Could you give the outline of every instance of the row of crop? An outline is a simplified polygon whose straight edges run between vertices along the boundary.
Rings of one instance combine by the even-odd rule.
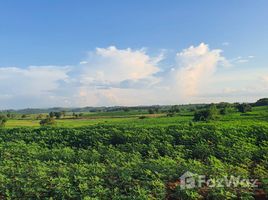
[[[0,130],[0,198],[5,199],[47,199],[52,197],[56,199],[163,199],[168,198],[173,199],[198,199],[202,195],[207,198],[218,199],[235,198],[242,195],[245,200],[254,197],[254,188],[213,188],[203,191],[199,189],[181,190],[177,180],[186,170],[209,177],[238,176],[245,178],[258,178],[262,183],[262,188],[266,189],[265,180],[268,176],[268,130],[266,126],[249,126],[224,128],[201,124],[196,126],[183,125],[161,128],[138,128],[110,126],[96,126],[73,129],[59,128],[24,129]]]

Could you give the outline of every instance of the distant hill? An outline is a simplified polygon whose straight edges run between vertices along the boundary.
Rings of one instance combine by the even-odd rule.
[[[147,110],[151,108],[158,108],[162,110],[168,110],[173,105],[153,105],[149,106],[133,106],[129,107],[125,106],[121,106],[101,107],[91,107],[71,108],[62,107],[44,108],[30,108],[22,109],[14,110],[16,109],[2,110],[1,112],[7,113],[7,112],[11,113],[24,114],[37,114],[55,112],[59,112],[63,111],[68,112],[106,112],[125,111],[138,110],[142,111],[143,110]],[[188,104],[186,105],[178,105],[182,108],[187,109],[191,109],[200,108],[205,106],[209,104]]]
[[[158,105],[144,106],[140,105],[142,106],[129,106],[131,107],[125,106],[116,106],[104,107],[106,106],[98,107],[83,107],[79,108],[79,107],[70,108],[62,107],[42,108],[30,108],[22,109],[14,110],[16,109],[3,110],[0,112],[5,112],[21,114],[38,114],[42,113],[59,112],[63,111],[68,112],[74,112],[78,113],[83,112],[105,112],[126,111],[130,111],[137,110],[141,111],[150,109],[151,108],[157,108],[160,110],[166,110],[170,109],[172,105]],[[189,110],[193,110],[208,106],[209,104],[184,104],[182,105],[178,105],[180,108]],[[268,105],[268,98],[263,98],[261,99],[260,99],[254,103],[250,103],[250,105],[255,106],[263,106]],[[219,103],[216,103],[216,105],[226,104],[223,102]],[[239,104],[237,103],[232,103],[235,104]]]

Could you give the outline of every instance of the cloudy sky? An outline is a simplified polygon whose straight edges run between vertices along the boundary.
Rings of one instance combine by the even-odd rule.
[[[259,98],[268,96],[268,62],[267,58],[268,46],[268,11],[268,2],[264,0],[254,1],[245,0],[229,1],[215,1],[207,0],[200,2],[188,0],[182,1],[140,1],[110,1],[106,0],[96,1],[70,1],[66,0],[52,1],[31,0],[19,1],[2,1],[0,11],[0,109],[15,108],[65,106],[71,107],[84,106],[138,105],[194,103],[227,101],[232,102],[245,102],[254,101]]]

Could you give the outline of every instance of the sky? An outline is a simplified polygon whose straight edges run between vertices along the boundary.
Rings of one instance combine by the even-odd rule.
[[[191,0],[146,0],[114,0],[46,0],[2,0],[0,8],[0,109],[38,108],[53,107],[114,106],[154,105],[223,102],[253,102],[260,98],[268,96],[268,61],[267,57],[268,47],[268,0],[238,0],[234,1],[208,0],[199,1]]]

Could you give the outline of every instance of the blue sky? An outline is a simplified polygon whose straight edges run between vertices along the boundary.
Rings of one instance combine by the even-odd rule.
[[[179,1],[172,0],[166,1],[155,0],[141,1],[120,0],[112,1],[105,0],[95,1],[69,0],[43,1],[39,0],[12,1],[1,1],[0,12],[0,108],[7,108],[65,106],[158,104],[222,101],[252,101],[262,96],[267,96],[268,63],[267,59],[268,45],[268,2],[264,0],[252,1],[253,0],[219,1],[212,0],[196,1],[191,0]],[[143,60],[136,69],[135,64],[127,62],[128,56]],[[179,55],[184,50],[196,54],[189,59]],[[131,100],[139,90],[139,96],[147,96],[137,101]],[[167,98],[161,98],[158,94],[163,90],[168,93]],[[119,73],[125,74],[120,78],[113,78],[108,75]],[[203,63],[207,66],[212,65],[211,69],[198,69]],[[185,84],[194,78],[196,86]],[[189,94],[182,94],[184,90],[196,90]],[[200,58],[198,50],[203,51],[204,58]],[[15,80],[16,85],[3,83]],[[197,87],[200,82],[204,83],[201,89]],[[167,84],[172,76],[175,81]],[[212,59],[210,63],[206,59],[205,55]],[[41,88],[31,89],[33,84]],[[193,72],[198,72],[198,77],[193,76]],[[50,80],[51,74],[58,75]],[[31,76],[41,76],[37,80]],[[113,63],[119,68],[110,67]],[[217,55],[216,50],[222,50]],[[125,61],[118,64],[118,60]],[[211,58],[210,53],[216,57]]]

